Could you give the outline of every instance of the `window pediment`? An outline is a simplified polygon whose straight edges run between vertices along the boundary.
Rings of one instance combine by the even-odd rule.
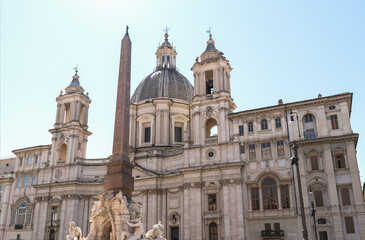
[[[173,121],[180,122],[188,122],[190,119],[187,117],[181,114],[179,114],[171,116],[171,118]]]
[[[146,122],[150,122],[153,121],[155,117],[153,115],[149,114],[144,114],[140,116],[137,118],[137,121],[142,123]]]

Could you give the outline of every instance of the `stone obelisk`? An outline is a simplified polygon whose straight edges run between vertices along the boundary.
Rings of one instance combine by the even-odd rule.
[[[117,96],[114,131],[113,150],[109,163],[107,163],[107,173],[104,179],[104,189],[107,191],[111,191],[115,194],[121,191],[126,196],[128,200],[131,200],[134,183],[134,180],[132,176],[132,169],[134,165],[130,163],[128,155],[129,151],[129,128],[130,106],[130,92],[131,70],[131,50],[132,44],[129,35],[127,26],[125,35],[122,40],[118,81]]]

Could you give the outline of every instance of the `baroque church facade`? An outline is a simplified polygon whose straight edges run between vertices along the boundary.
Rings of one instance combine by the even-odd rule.
[[[356,156],[356,146],[359,135],[352,131],[350,117],[353,93],[345,93],[284,104],[280,99],[277,105],[238,112],[231,96],[230,73],[232,69],[229,62],[221,51],[217,50],[211,34],[205,50],[191,67],[194,79],[193,86],[176,68],[177,52],[165,34],[165,39],[156,52],[156,70],[143,79],[131,97],[129,129],[130,160],[135,166],[133,170],[134,183],[133,200],[143,203],[143,223],[147,231],[160,219],[165,227],[165,235],[168,240],[186,239],[223,240],[234,239],[302,239],[299,190],[302,190],[306,223],[310,240],[315,238],[315,228],[318,239],[365,239],[365,211]],[[69,221],[74,221],[85,235],[90,229],[89,217],[92,205],[103,191],[103,181],[109,159],[85,159],[88,136],[88,113],[91,100],[81,87],[77,71],[70,85],[57,98],[56,120],[53,128],[49,130],[52,135],[52,144],[13,150],[17,158],[0,160],[1,167],[0,172],[0,239],[64,239],[67,234]],[[294,141],[298,147],[300,187],[297,182],[296,167],[291,164],[292,146]],[[316,211],[315,222],[311,215],[311,201]]]

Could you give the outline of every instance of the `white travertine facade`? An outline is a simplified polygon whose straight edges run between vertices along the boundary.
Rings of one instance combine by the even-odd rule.
[[[231,96],[230,73],[232,69],[228,60],[216,49],[212,37],[208,40],[206,49],[192,66],[194,81],[193,87],[186,78],[176,70],[177,50],[169,43],[167,33],[165,41],[156,52],[156,71],[148,75],[136,89],[131,99],[130,112],[130,159],[135,166],[133,173],[135,180],[133,200],[142,203],[142,223],[146,229],[151,229],[160,219],[165,227],[164,234],[168,240],[185,239],[223,240],[234,239],[302,239],[300,209],[296,169],[291,163],[291,145],[294,141],[298,146],[299,167],[309,239],[314,239],[314,223],[311,214],[311,200],[315,203],[317,233],[318,239],[365,239],[365,211],[356,156],[356,146],[359,135],[352,131],[350,119],[353,94],[345,93],[285,104],[280,99],[277,105],[234,113],[236,106]],[[106,172],[105,162],[109,159],[85,159],[87,141],[89,134],[87,121],[90,99],[81,87],[76,73],[71,84],[57,99],[57,112],[50,145],[38,146],[15,150],[16,159],[0,160],[1,209],[0,216],[0,239],[64,239],[68,232],[68,222],[73,221],[86,234],[90,229],[89,219],[93,203],[98,200],[97,195],[103,192],[103,179]],[[3,165],[8,163],[7,172],[3,171]]]

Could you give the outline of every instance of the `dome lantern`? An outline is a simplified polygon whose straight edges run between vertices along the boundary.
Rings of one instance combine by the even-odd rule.
[[[172,44],[169,43],[168,38],[168,30],[170,30],[166,27],[164,31],[165,31],[165,39],[163,43],[159,46],[156,52],[156,69],[168,68],[175,69],[176,67],[176,57],[177,53],[175,49]]]

